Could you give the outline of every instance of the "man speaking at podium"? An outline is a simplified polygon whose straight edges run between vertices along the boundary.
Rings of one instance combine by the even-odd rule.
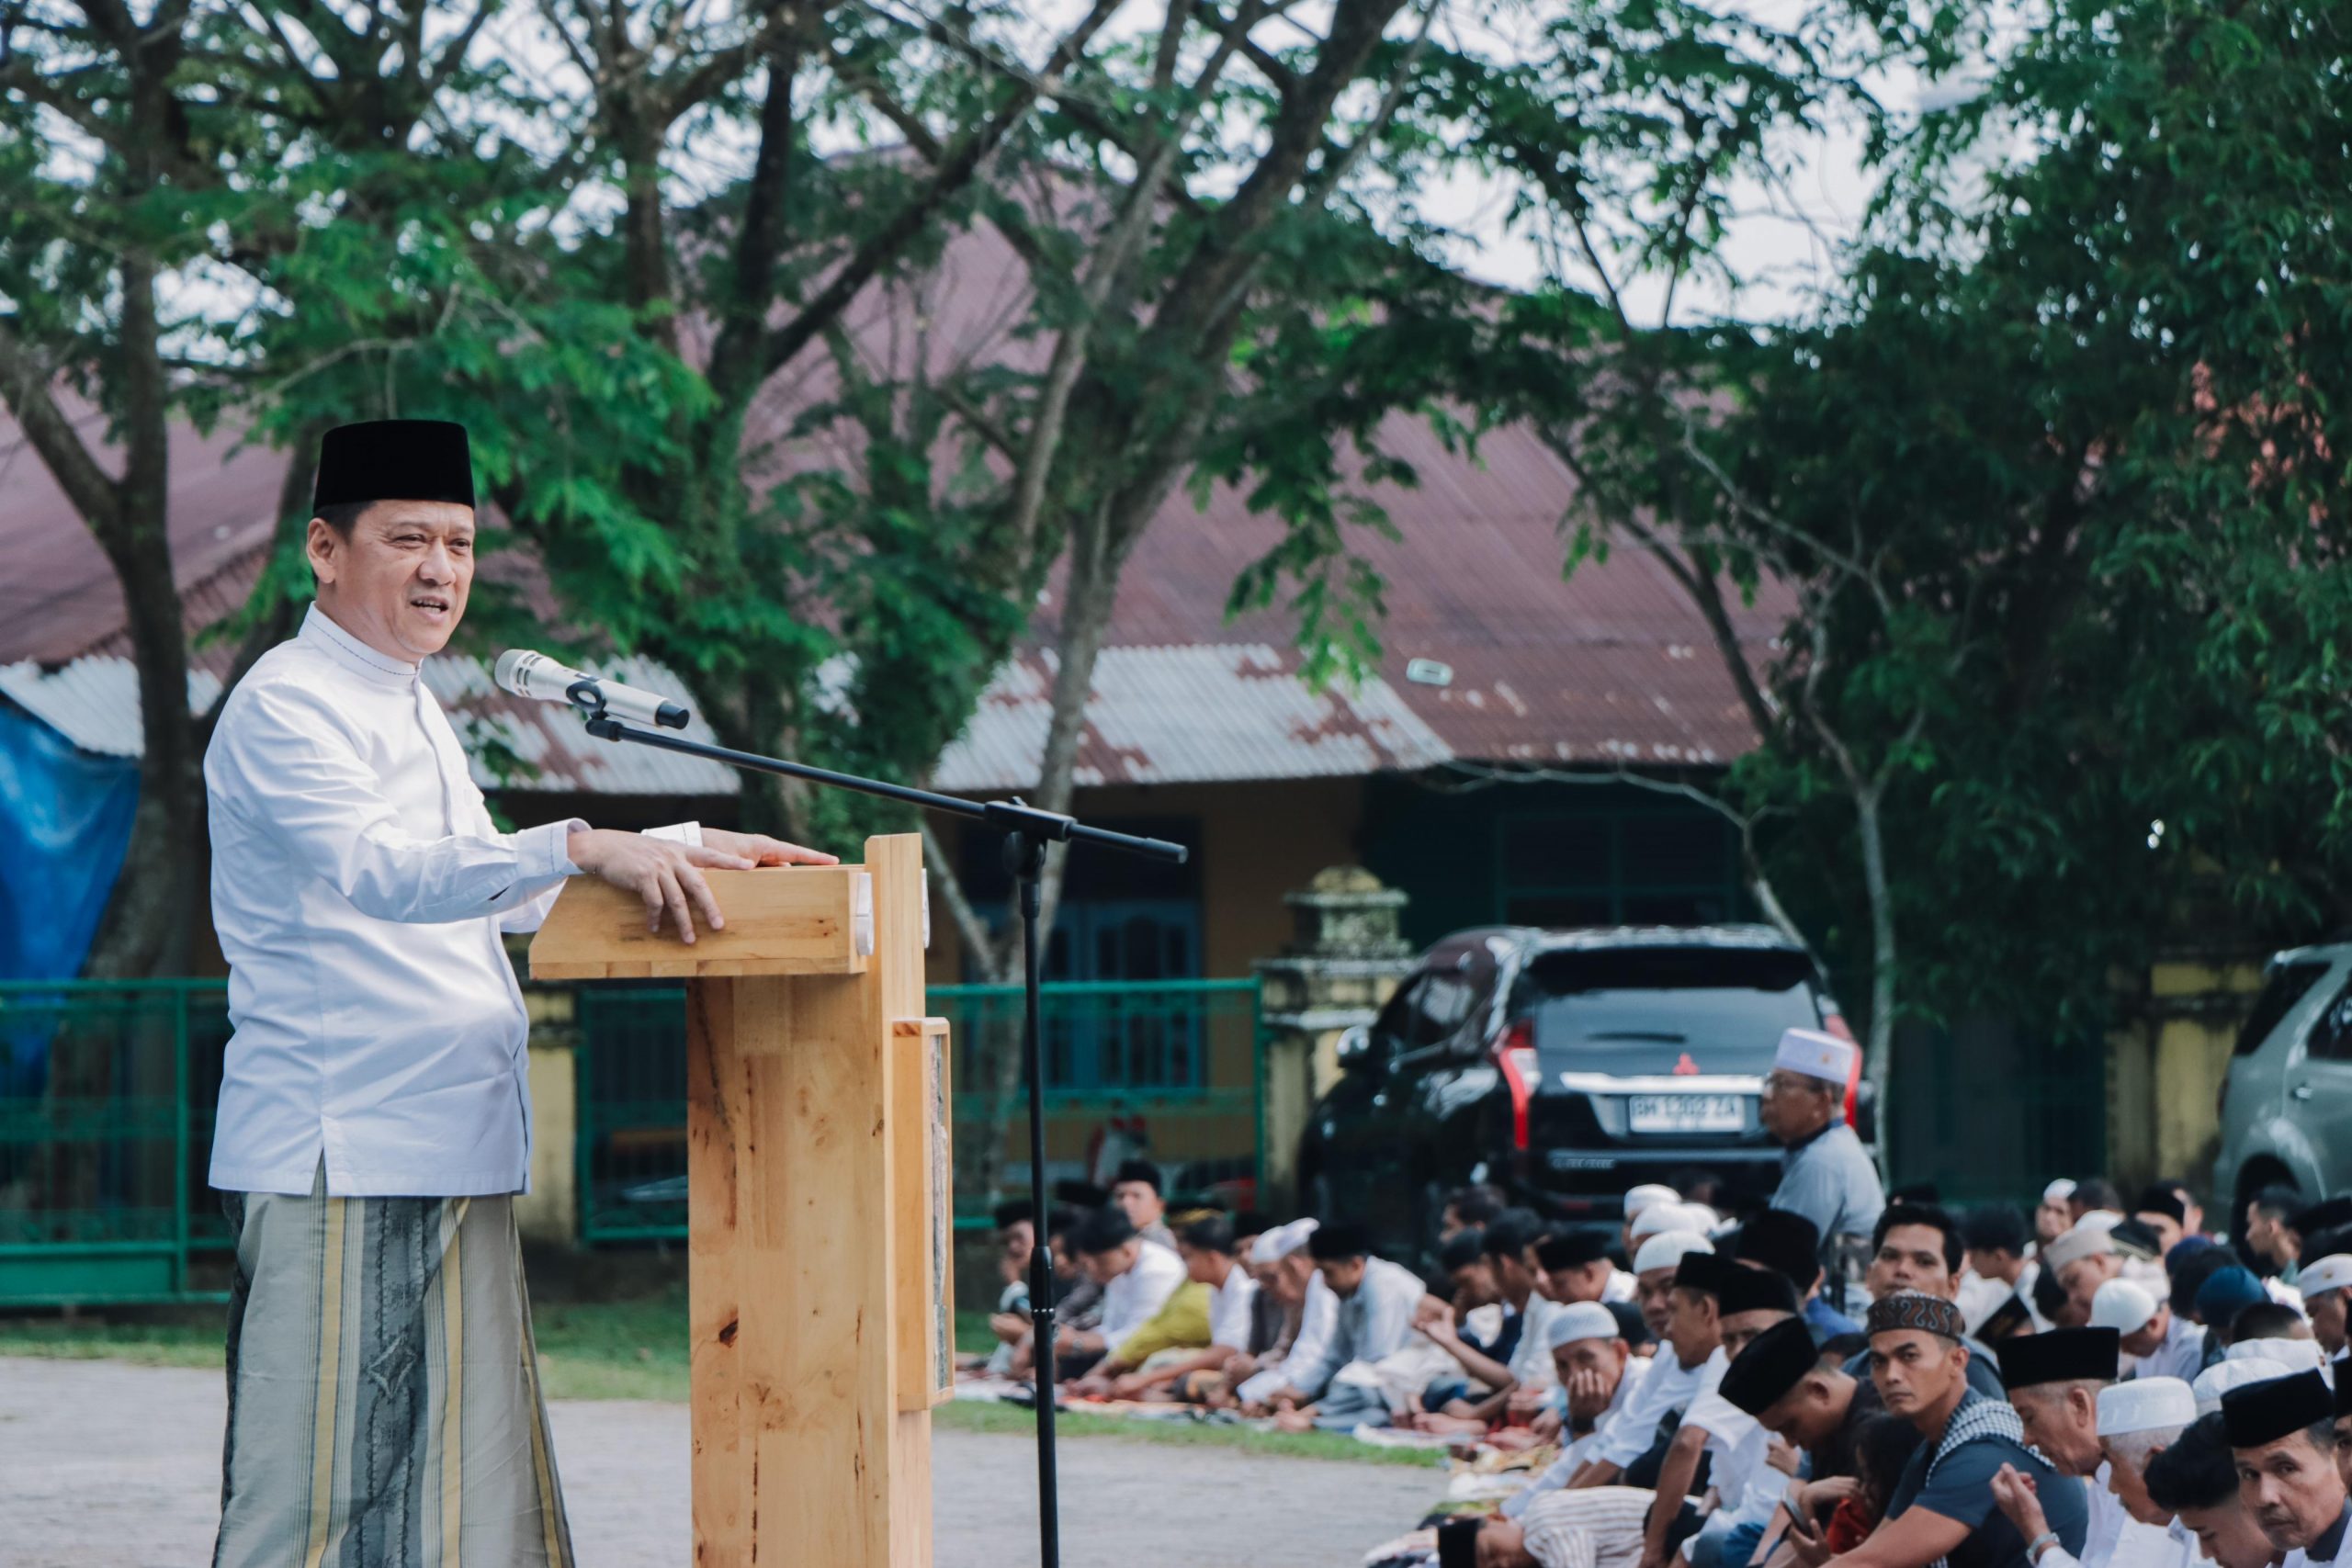
[[[452,728],[419,672],[460,623],[474,570],[474,492],[465,430],[438,421],[388,421],[338,427],[323,438],[305,546],[318,593],[297,636],[259,660],[228,699],[206,756],[213,919],[231,972],[232,1022],[210,1168],[235,1237],[236,1269],[228,1324],[229,1408],[217,1568],[513,1568],[572,1562],[537,1377],[511,1195],[527,1190],[530,1132],[526,1009],[500,933],[536,930],[568,876],[586,873],[641,896],[651,925],[692,942],[695,922],[723,923],[701,869],[833,861],[771,839],[686,826],[646,835],[593,829],[577,818],[507,834],[495,829]]]

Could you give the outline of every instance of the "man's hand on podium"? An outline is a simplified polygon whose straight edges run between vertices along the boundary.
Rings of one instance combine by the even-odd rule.
[[[839,863],[838,856],[801,847],[763,835],[741,833],[704,826],[700,830],[704,847],[741,857],[759,865],[772,866],[798,864],[825,865]]]
[[[724,926],[723,914],[699,867],[749,871],[755,863],[751,859],[705,845],[700,847],[625,831],[588,829],[569,834],[566,852],[582,872],[639,896],[644,903],[650,931],[659,931],[666,911],[680,940],[690,944],[695,941],[693,911],[698,909],[705,923],[714,931]]]

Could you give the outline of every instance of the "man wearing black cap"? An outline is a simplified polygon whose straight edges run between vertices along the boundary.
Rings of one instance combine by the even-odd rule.
[[[1721,1397],[1755,1418],[1764,1429],[1804,1450],[1810,1461],[1809,1480],[1854,1475],[1854,1439],[1864,1422],[1883,1410],[1875,1384],[1823,1361],[1802,1325],[1783,1323],[1756,1337],[1729,1365],[1720,1387]]]
[[[1784,1490],[1782,1478],[1766,1462],[1770,1437],[1750,1414],[1723,1396],[1719,1386],[1730,1362],[1761,1334],[1797,1316],[1795,1289],[1779,1271],[1701,1253],[1685,1257],[1676,1284],[1713,1297],[1724,1363],[1711,1373],[1688,1408],[1659,1467],[1656,1488],[1663,1503],[1654,1507],[1646,1528],[1645,1565],[1662,1568],[1681,1498],[1693,1489],[1702,1457],[1711,1457],[1713,1486],[1720,1504],[1706,1520],[1691,1553],[1693,1560],[1745,1564],[1764,1531]]]
[[[699,869],[832,860],[770,840],[685,826],[662,838],[594,830],[578,819],[501,833],[421,667],[449,642],[466,610],[474,565],[473,486],[465,431],[439,421],[381,421],[327,433],[304,545],[318,592],[297,636],[262,656],[227,700],[206,755],[214,925],[231,968],[231,1019],[209,1180],[222,1194],[237,1256],[227,1333],[230,1394],[218,1564],[569,1563],[571,1550],[536,1371],[511,1198],[529,1182],[528,1020],[500,933],[535,930],[568,876],[585,872],[634,892],[683,941],[722,918]]]
[[[2086,1507],[2081,1483],[2059,1473],[2024,1445],[2017,1412],[2007,1404],[1974,1393],[1969,1385],[1961,1314],[1949,1298],[1899,1291],[1873,1302],[1868,1320],[1873,1376],[1887,1411],[1910,1422],[1925,1439],[1896,1483],[1882,1526],[1856,1551],[1835,1559],[1844,1568],[1922,1568],[1941,1559],[1955,1568],[2023,1568],[2030,1547],[1995,1504],[1991,1482],[2006,1465],[2032,1479],[2058,1543],[2079,1554],[2085,1539]],[[1792,1537],[1800,1559],[1811,1565],[1831,1561],[1816,1537]]]
[[[2320,1372],[2309,1371],[2230,1390],[2223,1394],[2222,1416],[2239,1476],[2241,1500],[2272,1544],[2287,1554],[2282,1568],[2312,1568],[2339,1561],[2352,1517],[2345,1478],[2336,1462],[2336,1403]]]
[[[2050,1461],[2061,1474],[2089,1480],[2086,1540],[2075,1555],[2083,1568],[2128,1563],[2161,1545],[2161,1531],[2151,1540],[2149,1528],[2132,1519],[2109,1483],[2109,1467],[2100,1438],[2098,1411],[2100,1393],[2117,1382],[2120,1369],[2120,1337],[2116,1329],[2083,1326],[2004,1339],[1997,1348],[1999,1365],[2027,1444]]]
[[[1803,1315],[1818,1343],[1841,1335],[1860,1334],[1862,1325],[1832,1306],[1819,1292],[1824,1274],[1820,1260],[1822,1247],[1819,1232],[1812,1220],[1792,1211],[1768,1208],[1754,1214],[1743,1224],[1735,1242],[1734,1255],[1741,1261],[1774,1269],[1789,1279],[1800,1297]]]
[[[1110,1201],[1125,1213],[1136,1232],[1149,1241],[1173,1249],[1175,1238],[1167,1222],[1162,1174],[1158,1166],[1148,1160],[1133,1158],[1120,1165],[1114,1177],[1109,1190]]]

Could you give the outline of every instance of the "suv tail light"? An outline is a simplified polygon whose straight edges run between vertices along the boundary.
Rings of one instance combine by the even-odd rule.
[[[1510,1095],[1514,1147],[1524,1154],[1530,1147],[1530,1103],[1538,1077],[1537,1054],[1533,1043],[1532,1021],[1523,1019],[1510,1025],[1494,1046],[1498,1067]]]

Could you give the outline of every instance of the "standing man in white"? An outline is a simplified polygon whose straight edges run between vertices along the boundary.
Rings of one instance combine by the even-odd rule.
[[[564,1566],[572,1557],[539,1391],[511,1196],[528,1189],[527,1018],[500,932],[535,930],[568,876],[585,872],[640,895],[654,930],[667,919],[681,942],[723,919],[700,869],[832,861],[772,840],[683,826],[651,836],[595,830],[576,819],[506,834],[496,830],[450,725],[419,672],[461,622],[474,569],[473,487],[465,430],[439,422],[390,421],[339,427],[323,439],[306,547],[318,594],[297,637],[265,654],[230,696],[206,756],[215,926],[231,971],[232,1022],[209,1179],[223,1196],[238,1257],[228,1325],[229,1411],[217,1568],[454,1568],[460,1563]]]

